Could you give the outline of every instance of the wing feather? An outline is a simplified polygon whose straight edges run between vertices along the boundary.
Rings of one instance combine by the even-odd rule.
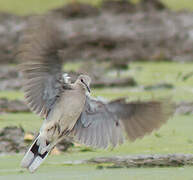
[[[137,139],[137,138],[141,138],[150,133],[154,130],[160,128],[161,125],[167,121],[172,114],[172,109],[173,107],[171,103],[166,104],[165,101],[134,102],[127,102],[123,99],[118,100],[107,103],[102,101],[87,97],[85,107],[73,130],[75,138],[82,143],[95,147],[102,148],[106,148],[110,143],[113,147],[124,142],[124,130],[128,138],[133,141]]]
[[[63,46],[63,43],[61,39],[56,25],[49,20],[49,22],[43,18],[30,22],[24,33],[23,38],[19,46],[18,59],[22,61],[22,62],[19,68],[22,73],[24,78],[23,87],[27,103],[31,109],[33,111],[43,117],[46,117],[49,111],[59,95],[63,89],[62,84],[63,83],[61,67],[62,67],[62,59],[59,57],[58,52]]]

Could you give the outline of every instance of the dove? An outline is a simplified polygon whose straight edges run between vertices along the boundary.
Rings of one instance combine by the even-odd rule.
[[[44,119],[38,135],[25,155],[21,163],[22,168],[26,168],[31,172],[35,172],[46,158],[51,150],[61,141],[65,138],[71,137],[75,141],[82,143],[82,144],[96,148],[106,148],[110,146],[114,147],[123,143],[126,137],[132,141],[141,138],[155,130],[160,128],[162,124],[166,123],[171,115],[169,102],[152,100],[153,101],[142,102],[138,101],[134,102],[127,102],[125,98],[111,101],[104,100],[104,98],[95,98],[91,96],[90,91],[91,78],[88,75],[82,74],[72,83],[67,74],[62,72],[63,64],[63,60],[60,53],[64,45],[64,41],[61,37],[61,33],[56,24],[51,21],[47,20],[29,24],[24,33],[19,46],[18,57],[21,62],[19,66],[23,79],[23,88],[25,95],[26,102],[32,111]]]

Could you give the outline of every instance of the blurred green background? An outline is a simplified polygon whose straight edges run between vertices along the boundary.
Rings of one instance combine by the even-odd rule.
[[[27,178],[32,179],[66,179],[102,180],[125,179],[147,180],[166,179],[171,180],[192,179],[192,167],[160,168],[133,168],[111,169],[105,169],[98,170],[96,165],[65,165],[64,162],[101,156],[106,156],[140,154],[158,154],[181,153],[192,153],[193,147],[193,122],[192,115],[186,114],[184,115],[174,115],[167,124],[162,127],[159,131],[155,132],[148,136],[133,143],[127,142],[123,145],[114,149],[102,150],[88,149],[82,145],[83,152],[78,148],[72,148],[67,152],[57,156],[50,156],[35,174],[30,174],[26,171],[20,168],[19,163],[23,156],[22,154],[14,155],[4,155],[0,156],[0,179],[5,180],[18,179],[18,180]],[[171,89],[145,90],[139,87],[94,89],[92,93],[96,96],[104,96],[109,99],[113,99],[124,96],[129,98],[129,100],[146,100],[156,98],[170,97],[173,102],[193,101],[193,78],[183,81],[182,77],[193,71],[193,63],[183,63],[165,62],[163,59],[163,62],[153,63],[155,62],[134,62],[129,65],[130,68],[121,75],[124,76],[130,75],[135,77],[136,82],[142,86],[145,86],[164,82],[172,84],[175,88]],[[14,13],[20,15],[27,15],[31,14],[42,13],[65,4],[72,1],[66,0],[0,0],[0,11]],[[0,116],[0,127],[2,128],[11,125],[21,126],[27,131],[37,132],[39,130],[42,120],[37,116],[31,113],[7,113]],[[173,10],[185,10],[183,9],[193,10],[193,0],[162,0],[166,5]],[[23,93],[20,91],[0,91],[0,97],[5,97],[9,99],[19,99],[23,100]],[[82,62],[75,64],[68,63],[65,67],[67,70],[76,69]],[[91,3],[100,6],[101,0],[82,0],[81,2]]]
[[[81,2],[90,3],[99,6],[102,0],[5,0],[0,0],[0,9],[1,11],[15,13],[19,15],[25,15],[37,13],[43,13],[51,9],[59,7],[67,3],[72,2]],[[183,10],[181,9],[193,10],[193,0],[162,0],[167,6],[173,10]],[[140,0],[132,0],[130,1],[135,3],[139,1]]]

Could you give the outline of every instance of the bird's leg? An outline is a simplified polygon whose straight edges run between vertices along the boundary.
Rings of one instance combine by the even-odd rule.
[[[41,146],[39,146],[39,150],[37,151],[41,154],[43,154],[47,151],[48,152],[52,150],[60,141],[64,139],[65,136],[62,131],[58,131],[57,129],[59,126],[55,124],[51,127],[47,128],[41,133],[40,132],[40,137],[37,142],[37,145],[42,145]]]
[[[118,68],[117,73],[117,77],[120,78],[121,74],[121,72]]]
[[[61,138],[60,138],[54,141],[48,146],[47,145],[48,149],[48,150],[52,150],[58,143],[64,139],[64,137],[63,137]]]

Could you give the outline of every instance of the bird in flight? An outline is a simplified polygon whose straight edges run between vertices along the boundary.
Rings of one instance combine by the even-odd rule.
[[[62,69],[63,61],[60,54],[60,50],[64,47],[59,31],[56,25],[52,22],[45,21],[35,22],[31,23],[25,31],[19,46],[18,57],[21,61],[19,67],[24,79],[23,85],[26,101],[32,111],[40,115],[44,120],[38,135],[25,155],[21,163],[22,167],[27,168],[30,172],[34,172],[46,158],[51,150],[63,139],[70,137],[74,140],[83,144],[97,148],[107,148],[109,145],[113,147],[124,142],[125,135],[132,141],[145,135],[150,133],[154,130],[160,128],[160,126],[168,120],[171,114],[169,110],[170,105],[162,101],[136,102],[128,102],[124,99],[110,101],[106,101],[94,98],[90,96],[90,88],[91,78],[87,75],[80,75],[74,83],[70,83],[68,75],[62,73]]]

